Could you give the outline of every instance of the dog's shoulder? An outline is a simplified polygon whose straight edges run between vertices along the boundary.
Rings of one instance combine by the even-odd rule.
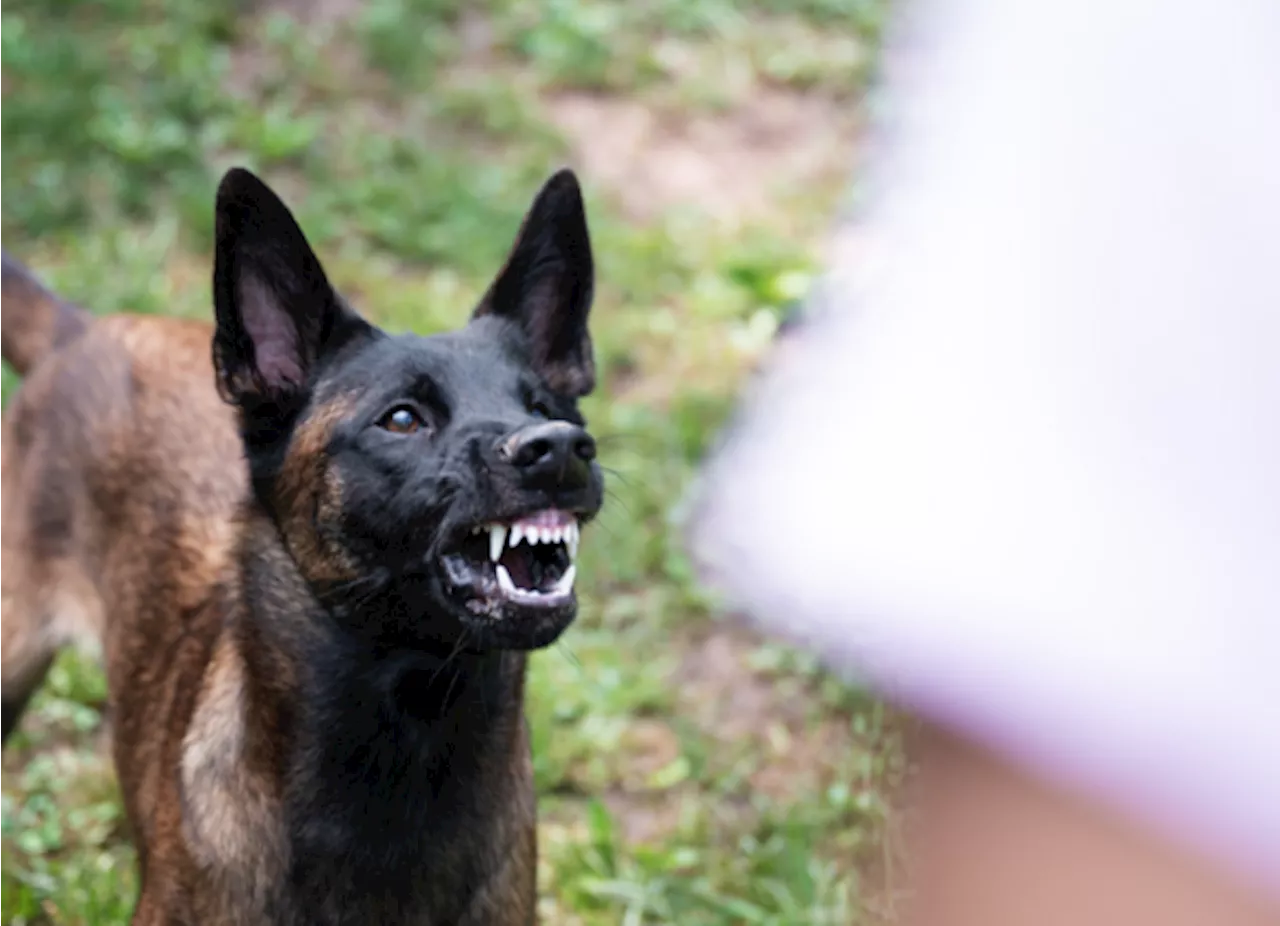
[[[247,715],[252,703],[248,696],[249,668],[228,630],[219,637],[206,668],[181,745],[180,772],[180,803],[184,841],[197,867],[254,908],[266,903],[271,885],[279,884],[287,865],[287,843],[279,815],[280,783],[260,742],[254,742],[255,724]]]

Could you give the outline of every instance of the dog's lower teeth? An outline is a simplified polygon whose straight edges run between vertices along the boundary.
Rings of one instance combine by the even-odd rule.
[[[507,568],[499,562],[495,567],[495,572],[499,588],[506,596],[519,599],[558,598],[567,595],[572,592],[576,575],[576,566],[570,565],[563,575],[558,579],[552,588],[546,590],[534,589],[527,589],[516,585]]]
[[[499,586],[502,591],[509,595],[513,595],[518,594],[518,590],[509,572],[506,567],[499,563],[496,567],[496,573]]]

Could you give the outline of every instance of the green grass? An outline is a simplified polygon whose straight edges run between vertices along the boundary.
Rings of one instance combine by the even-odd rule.
[[[3,228],[5,244],[66,295],[102,313],[124,309],[207,317],[213,191],[219,172],[235,162],[254,167],[287,196],[339,284],[361,309],[388,327],[429,331],[459,324],[501,260],[537,185],[574,152],[552,118],[552,102],[565,92],[637,102],[668,119],[730,119],[761,88],[853,105],[871,67],[886,0],[658,0],[647,5],[616,0],[374,0],[314,5],[331,13],[298,20],[303,4],[212,4],[189,0],[11,0],[3,9]],[[607,512],[583,546],[581,619],[558,645],[532,659],[530,706],[542,824],[541,909],[546,923],[819,924],[878,920],[887,795],[901,761],[882,706],[820,671],[810,657],[735,629],[698,588],[672,519],[692,476],[784,306],[804,292],[841,189],[808,189],[734,225],[712,219],[698,202],[664,203],[641,221],[625,213],[617,192],[582,171],[600,278],[594,320],[601,388],[585,407],[611,472]],[[62,655],[3,758],[3,923],[126,923],[136,890],[133,856],[102,737],[103,676],[90,656]],[[6,396],[17,380],[5,369]]]

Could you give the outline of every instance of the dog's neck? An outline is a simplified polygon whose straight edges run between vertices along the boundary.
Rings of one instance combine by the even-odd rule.
[[[255,710],[264,726],[279,735],[280,750],[274,763],[284,797],[285,823],[298,895],[347,904],[387,894],[371,888],[381,884],[401,901],[432,907],[442,915],[492,877],[520,847],[521,814],[532,827],[532,780],[522,711],[526,655],[512,652],[473,653],[458,647],[436,651],[379,645],[343,625],[354,617],[375,623],[398,596],[376,595],[363,599],[324,600],[303,578],[282,544],[258,539],[240,560],[244,622],[238,635]],[[273,608],[271,601],[291,601],[288,614]],[[305,610],[292,603],[307,600]]]

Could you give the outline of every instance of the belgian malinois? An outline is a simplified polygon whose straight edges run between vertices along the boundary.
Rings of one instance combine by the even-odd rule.
[[[603,480],[578,404],[596,380],[587,319],[593,292],[593,264],[581,192],[571,171],[555,173],[532,203],[509,258],[463,328],[434,336],[391,335],[361,318],[335,290],[287,207],[253,173],[233,168],[217,190],[213,298],[216,323],[127,315],[96,318],[55,296],[6,253],[3,266],[3,356],[25,377],[3,425],[3,732],[7,738],[59,646],[86,632],[100,639],[107,672],[114,758],[142,871],[136,924],[516,924],[535,920],[536,833],[530,750],[523,710],[526,652],[554,642],[577,615],[574,576],[580,529],[601,509]]]

